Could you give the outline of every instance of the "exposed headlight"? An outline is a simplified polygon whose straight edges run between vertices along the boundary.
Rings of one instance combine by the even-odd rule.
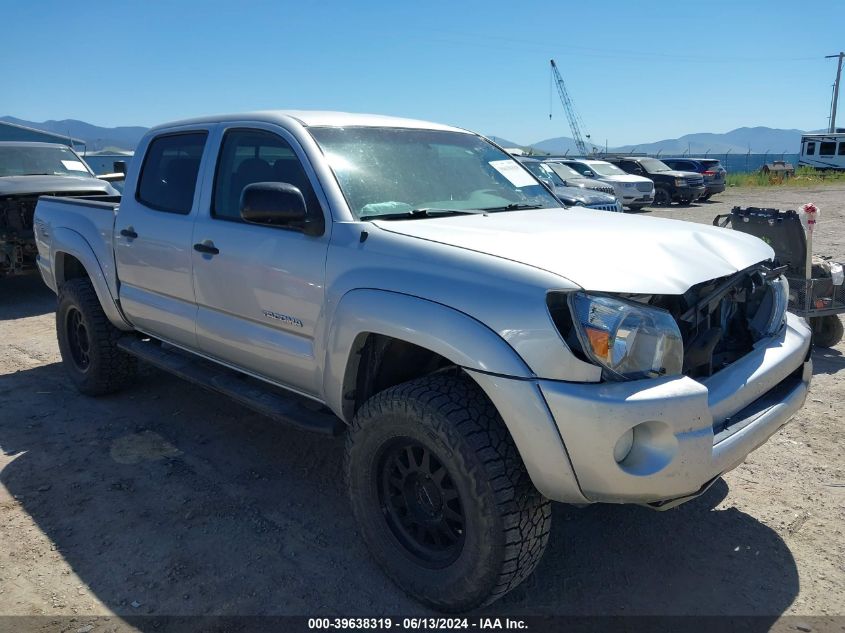
[[[570,308],[575,328],[584,353],[606,370],[607,377],[614,379],[634,379],[675,375],[681,374],[683,365],[683,341],[677,324],[672,316],[664,310],[607,296],[596,296],[578,292],[570,294]]]
[[[782,275],[776,279],[767,282],[769,290],[762,301],[750,323],[751,330],[755,332],[760,336],[770,336],[776,334],[782,327],[786,317],[786,313],[789,296],[789,286],[786,277]]]
[[[675,180],[675,185],[678,186],[686,186],[687,183],[685,178],[680,177],[676,177]]]

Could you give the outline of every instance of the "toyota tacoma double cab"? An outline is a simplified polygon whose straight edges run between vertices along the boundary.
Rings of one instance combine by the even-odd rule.
[[[5,141],[0,143],[0,276],[20,273],[33,270],[37,253],[33,231],[33,217],[38,197],[44,195],[73,196],[108,196],[119,194],[110,184],[95,177],[86,164],[72,148],[59,144],[35,142]]]
[[[78,391],[95,397],[132,385],[138,358],[238,400],[276,420],[327,434],[345,434],[345,472],[352,511],[374,559],[401,588],[428,605],[444,611],[464,611],[503,596],[530,575],[546,549],[551,523],[550,502],[641,504],[664,510],[696,497],[775,433],[803,405],[811,376],[809,327],[786,310],[789,289],[768,245],[751,236],[717,227],[563,207],[526,168],[488,140],[464,129],[400,118],[342,113],[271,111],[182,121],[154,128],[141,141],[120,201],[41,197],[34,218],[42,279],[58,294],[56,325],[62,362]]]

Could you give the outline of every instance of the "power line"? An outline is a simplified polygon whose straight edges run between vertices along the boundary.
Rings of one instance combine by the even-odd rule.
[[[834,134],[836,131],[836,116],[838,104],[839,87],[840,83],[843,60],[845,57],[845,52],[839,52],[838,54],[825,56],[825,58],[838,58],[838,64],[836,78],[834,85],[832,102],[830,115],[829,132]]]

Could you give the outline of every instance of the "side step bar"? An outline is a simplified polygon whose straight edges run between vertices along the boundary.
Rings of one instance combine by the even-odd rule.
[[[275,387],[241,373],[154,340],[143,340],[128,336],[119,341],[118,348],[154,366],[207,389],[221,393],[265,416],[293,427],[332,436],[339,435],[345,428],[345,424],[327,408],[305,397]]]

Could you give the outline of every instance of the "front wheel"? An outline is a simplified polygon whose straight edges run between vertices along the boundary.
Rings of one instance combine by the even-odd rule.
[[[655,191],[654,205],[662,205],[669,206],[672,201],[672,195],[667,189],[663,188],[657,188]]]
[[[439,373],[387,389],[368,400],[356,414],[346,444],[347,483],[353,511],[369,549],[380,566],[406,593],[441,611],[463,611],[495,601],[522,582],[532,572],[546,548],[551,523],[550,504],[532,484],[514,444],[500,416],[481,390],[463,374]]]

